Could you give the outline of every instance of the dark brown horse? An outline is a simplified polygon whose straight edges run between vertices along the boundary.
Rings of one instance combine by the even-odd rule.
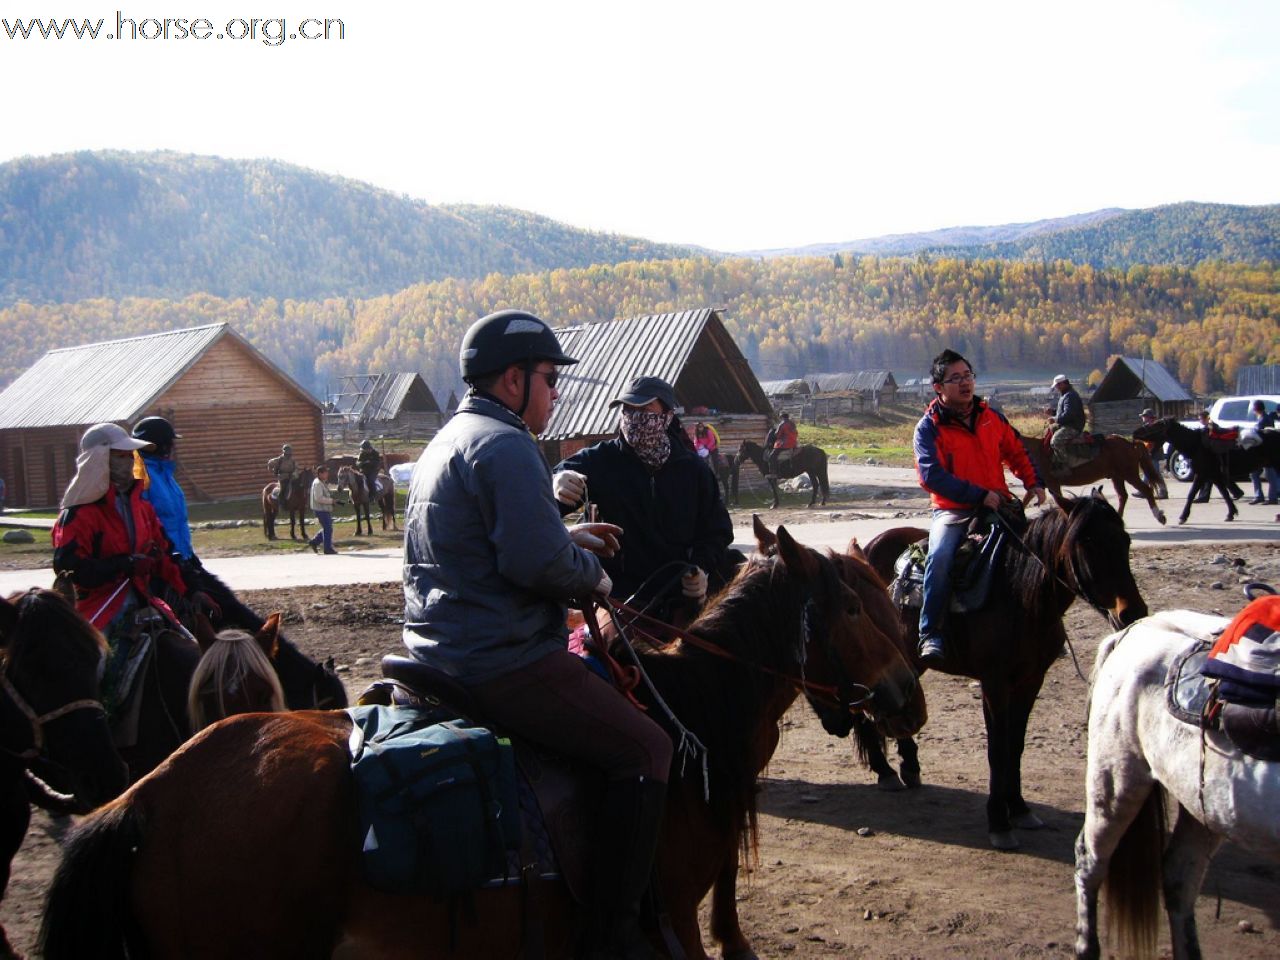
[[[1099,495],[1067,499],[1065,507],[1045,511],[1031,521],[1019,545],[1010,543],[996,572],[989,600],[980,611],[948,614],[946,662],[942,672],[978,679],[982,690],[990,778],[987,815],[990,842],[998,849],[1015,849],[1019,844],[1012,828],[1035,829],[1043,825],[1022,796],[1021,763],[1028,722],[1045,675],[1066,644],[1063,614],[1079,596],[1119,628],[1148,614],[1129,565],[1130,539],[1117,512]],[[886,581],[892,580],[895,561],[908,545],[928,538],[927,529],[895,528],[875,537],[865,548],[869,561]],[[912,645],[918,639],[918,610],[903,608],[903,622]]]
[[[310,499],[310,488],[315,475],[311,469],[304,469],[291,486],[287,501],[282,503],[275,495],[280,486],[278,482],[269,483],[263,490],[261,498],[264,534],[268,540],[276,540],[275,524],[278,515],[287,512],[289,516],[291,539],[298,539],[296,529],[300,528],[302,539],[307,539],[306,516]]]
[[[349,490],[357,521],[356,536],[362,535],[362,523],[368,536],[373,534],[370,506],[371,502],[376,502],[380,509],[382,530],[398,530],[395,513],[395,492],[393,482],[389,474],[383,471],[378,474],[379,485],[383,491],[380,495],[370,491],[367,478],[354,467],[344,466],[338,470],[338,490]]]
[[[806,474],[810,483],[811,497],[808,506],[813,508],[820,495],[822,506],[826,505],[830,493],[828,476],[827,455],[821,448],[811,445],[803,445],[789,451],[781,451],[777,461],[777,474],[786,479]],[[745,460],[750,460],[769,482],[773,498],[771,509],[778,508],[779,502],[777,476],[770,473],[764,448],[750,440],[742,440],[737,458],[739,465]]]
[[[360,871],[348,741],[352,725],[345,712],[230,717],[195,737],[162,768],[83,822],[72,835],[50,893],[40,941],[47,960],[148,954],[157,957],[268,956],[279,959],[335,957],[515,957],[526,944],[527,930],[542,930],[546,956],[568,956],[582,915],[558,880],[534,880],[528,893],[516,886],[474,892],[465,911],[439,899],[381,894],[366,885]],[[798,544],[780,528],[777,557],[750,561],[671,650],[640,655],[664,701],[707,748],[706,796],[701,763],[674,764],[656,873],[675,934],[689,957],[704,957],[696,908],[711,887],[736,870],[740,852],[755,848],[757,776],[777,745],[779,720],[803,685],[865,691],[866,705],[885,720],[915,686],[914,674],[880,633],[863,629],[856,596],[843,585],[830,559]],[[730,893],[712,903],[712,932],[730,955],[750,955]],[[270,909],[243,910],[245,904],[270,904]]]
[[[1046,441],[1029,438],[1018,433],[1019,438],[1049,492],[1061,507],[1064,503],[1061,487],[1087,485],[1103,480],[1110,480],[1118,498],[1118,513],[1122,518],[1128,497],[1126,484],[1133,487],[1148,504],[1155,518],[1162,525],[1167,522],[1164,512],[1157,506],[1155,492],[1162,483],[1146,444],[1115,434],[1105,436],[1094,458],[1065,472],[1055,472]],[[1030,501],[1032,494],[1028,492],[1024,500],[1024,506]]]
[[[33,590],[0,600],[0,898],[8,886],[11,861],[26,836],[32,804],[58,814],[83,813],[121,793],[126,784],[126,769],[115,749],[100,698],[97,670],[107,649],[100,633],[89,625],[62,596],[52,591]],[[0,956],[16,955],[0,926]]]

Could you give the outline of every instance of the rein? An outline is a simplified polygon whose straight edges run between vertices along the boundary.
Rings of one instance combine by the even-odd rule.
[[[5,753],[25,761],[35,759],[44,753],[44,739],[43,726],[80,709],[94,709],[106,713],[100,701],[89,699],[75,700],[44,714],[37,714],[12,684],[5,672],[0,672],[0,688],[9,698],[14,705],[26,718],[31,726],[33,746],[24,751],[18,752],[5,749]]]

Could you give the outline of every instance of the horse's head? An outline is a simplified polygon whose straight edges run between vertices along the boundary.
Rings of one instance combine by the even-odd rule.
[[[225,630],[219,633],[217,640],[203,655],[191,679],[188,691],[188,715],[193,729],[197,731],[216,721],[235,714],[250,712],[277,712],[285,710],[285,699],[279,680],[269,658],[269,651],[274,647],[280,615],[275,614],[257,635],[238,630]]]
[[[1060,526],[1053,566],[1064,579],[1068,587],[1101,613],[1118,629],[1146,616],[1148,610],[1131,570],[1130,561],[1131,540],[1121,517],[1099,492],[1068,500],[1063,515],[1051,510],[1032,522]]]
[[[1171,425],[1177,422],[1172,418],[1166,418],[1145,423],[1136,428],[1132,434],[1133,438],[1140,441],[1161,443],[1165,442],[1169,434]]]
[[[864,560],[823,554],[797,543],[782,526],[773,533],[755,516],[752,523],[762,555],[778,557],[790,576],[800,580],[806,593],[806,676],[812,678],[825,673],[828,678],[821,683],[835,688],[835,697],[806,692],[828,731],[841,737],[849,732],[854,707],[864,711],[892,737],[911,736],[923,725],[926,713],[917,677],[907,660],[898,617],[881,580]]]
[[[32,590],[0,601],[0,720],[5,746],[23,759],[42,801],[62,810],[86,811],[118,795],[127,783],[127,770],[116,751],[100,700],[99,677],[107,647],[100,633],[86,622],[64,598],[50,590]]]

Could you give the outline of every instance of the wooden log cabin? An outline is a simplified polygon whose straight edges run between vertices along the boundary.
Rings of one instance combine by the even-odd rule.
[[[170,420],[182,438],[175,446],[178,479],[189,501],[211,501],[256,496],[271,478],[265,464],[289,442],[300,465],[310,466],[324,460],[321,404],[225,323],[50,351],[0,394],[0,472],[7,483],[7,506],[55,507],[74,472],[79,440],[87,426],[113,421],[128,429],[141,418],[157,414]]]

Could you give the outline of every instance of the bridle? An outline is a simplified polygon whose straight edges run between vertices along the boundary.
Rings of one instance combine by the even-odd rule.
[[[5,671],[0,671],[0,689],[27,720],[31,729],[32,746],[22,751],[0,748],[5,754],[28,763],[44,755],[45,751],[44,726],[81,709],[93,709],[105,714],[105,709],[100,701],[87,698],[72,701],[43,714],[38,714],[13,685]]]

